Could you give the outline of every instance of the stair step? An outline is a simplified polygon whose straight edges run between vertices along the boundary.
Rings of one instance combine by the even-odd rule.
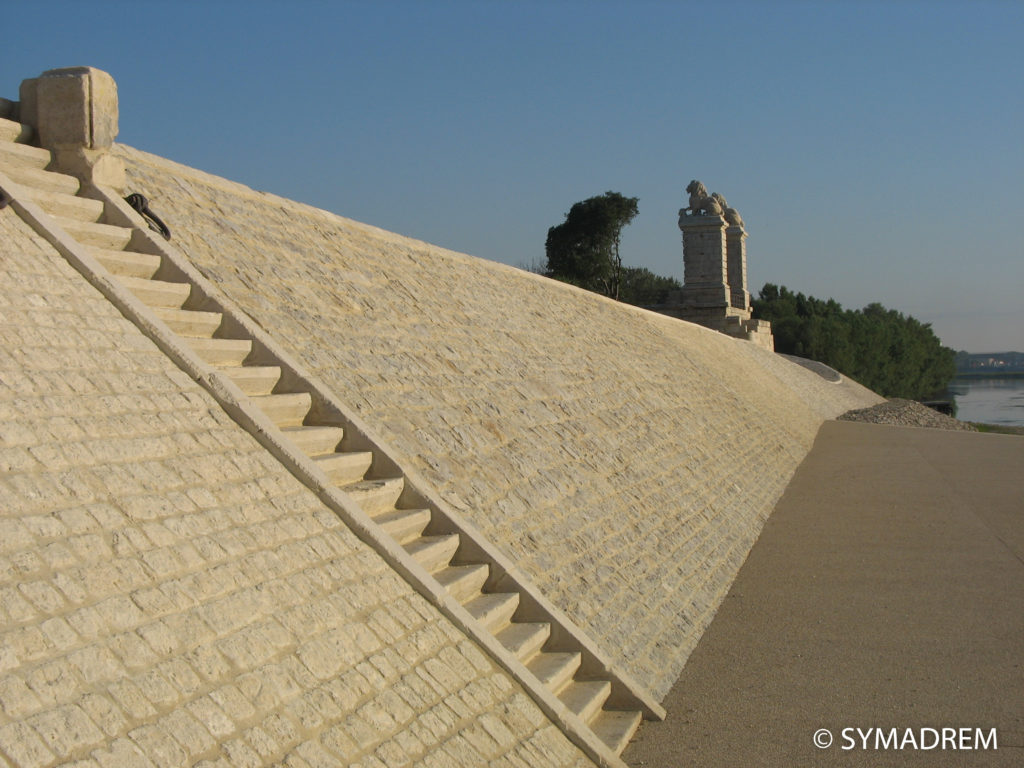
[[[102,201],[81,197],[68,193],[42,189],[30,186],[24,188],[27,196],[35,202],[45,211],[51,215],[86,223],[96,222],[102,217],[104,210],[104,205]]]
[[[345,486],[341,489],[346,493],[349,494],[368,516],[373,517],[394,507],[404,488],[404,477],[397,478],[366,480]]]
[[[447,565],[455,555],[460,543],[460,538],[458,534],[444,534],[436,536],[422,536],[403,545],[407,552],[428,572],[433,572]]]
[[[556,692],[572,679],[581,664],[582,656],[581,652],[542,652],[535,655],[526,665],[530,670],[549,690]]]
[[[326,426],[296,426],[283,429],[285,433],[299,449],[309,456],[334,453],[344,436],[344,429],[340,427]]]
[[[497,632],[495,636],[498,641],[517,658],[521,661],[530,657],[540,650],[550,637],[551,628],[548,622],[514,622]]]
[[[284,393],[259,396],[252,398],[254,404],[262,410],[265,415],[279,427],[301,425],[312,405],[311,395],[307,392]]]
[[[577,681],[573,680],[557,696],[566,706],[586,723],[590,722],[601,709],[611,692],[611,683],[607,681]]]
[[[489,566],[485,564],[446,566],[432,575],[441,584],[452,597],[461,603],[467,601],[483,589],[489,574]]]
[[[151,278],[161,266],[161,257],[157,255],[119,250],[110,250],[94,248],[92,251],[95,258],[112,274],[122,277],[133,277],[145,279]]]
[[[83,222],[61,216],[55,216],[56,223],[82,245],[115,250],[122,249],[127,246],[131,238],[132,229],[93,222]]]
[[[223,368],[221,372],[225,375],[246,394],[252,396],[270,394],[281,377],[281,368],[277,366],[239,366]],[[286,429],[320,429],[299,427]]]
[[[490,631],[494,633],[505,625],[509,623],[519,604],[519,593],[489,593],[472,599],[464,605],[467,611]]]
[[[130,277],[118,277],[119,281],[133,293],[143,303],[151,307],[180,308],[189,297],[191,290],[190,284],[181,282],[171,282]]]
[[[6,118],[0,118],[0,141],[27,143],[31,141],[34,133],[32,127]]]
[[[312,457],[317,465],[328,477],[331,481],[339,485],[344,485],[361,480],[370,468],[373,460],[373,453],[368,451],[360,451],[358,452],[338,452]]]
[[[179,309],[166,307],[154,307],[154,313],[169,326],[172,331],[180,336],[205,338],[212,337],[221,324],[223,317],[222,313]]]
[[[400,544],[404,544],[411,540],[421,536],[423,531],[429,523],[432,515],[430,509],[423,509],[401,510],[393,509],[373,519],[391,537]]]
[[[602,710],[593,721],[589,723],[590,728],[605,745],[616,754],[621,754],[633,736],[640,724],[643,714],[639,711]]]
[[[5,166],[13,165],[41,169],[47,168],[53,157],[48,150],[22,143],[0,142],[0,163]]]
[[[216,338],[193,338],[188,340],[188,346],[203,360],[210,365],[221,367],[232,367],[241,365],[252,350],[252,340]]]
[[[71,194],[77,193],[80,188],[80,182],[76,177],[64,174],[43,170],[37,167],[30,167],[26,165],[15,164],[13,165],[5,165],[4,169],[6,174],[15,182],[22,185],[38,189]],[[5,145],[9,148],[22,145]]]

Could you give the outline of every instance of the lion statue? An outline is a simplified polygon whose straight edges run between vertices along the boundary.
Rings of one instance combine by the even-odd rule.
[[[719,204],[723,212],[723,215],[727,223],[734,226],[743,226],[743,221],[737,210],[728,206],[726,199],[716,192],[711,195]]]
[[[697,180],[692,180],[685,190],[689,195],[689,205],[679,211],[680,224],[687,215],[694,216],[723,216],[729,224],[743,226],[743,222],[737,210],[729,207],[724,197],[718,193],[713,193],[709,195],[704,184]]]
[[[688,212],[692,215],[722,215],[722,210],[718,202],[713,197],[709,195],[706,188],[703,183],[697,180],[692,180],[686,188],[686,192],[689,193],[689,206],[680,210],[680,217],[683,217]]]

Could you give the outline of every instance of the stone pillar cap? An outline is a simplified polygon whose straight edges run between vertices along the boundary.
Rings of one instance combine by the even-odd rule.
[[[683,221],[690,223],[698,223],[721,224],[725,224],[725,218],[720,215],[706,215],[700,214],[696,215],[688,214],[684,214],[679,218]]]
[[[680,228],[691,226],[718,227],[724,227],[727,221],[721,216],[717,215],[680,215],[678,223]]]

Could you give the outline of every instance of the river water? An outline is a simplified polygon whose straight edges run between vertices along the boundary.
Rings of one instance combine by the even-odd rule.
[[[955,397],[957,408],[956,416],[959,420],[1013,426],[1024,426],[1024,377],[1007,377],[994,378],[956,378],[949,386],[949,390]]]

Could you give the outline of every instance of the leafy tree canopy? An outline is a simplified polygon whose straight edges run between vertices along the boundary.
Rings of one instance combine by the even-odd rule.
[[[621,272],[620,289],[620,300],[626,303],[639,306],[649,306],[667,303],[670,293],[682,290],[682,283],[675,278],[657,275],[646,268],[638,267],[623,267]]]
[[[604,194],[574,204],[567,215],[564,223],[549,228],[545,247],[547,258],[546,275],[617,299],[621,296],[622,264],[619,249],[622,228],[631,222],[638,212],[638,198],[628,198],[616,192],[609,191]]]
[[[861,310],[846,310],[833,300],[819,300],[767,282],[753,302],[753,316],[771,321],[776,351],[817,360],[834,368],[884,396],[923,399],[943,389],[955,375],[955,351],[941,344],[928,324],[874,302]]]

